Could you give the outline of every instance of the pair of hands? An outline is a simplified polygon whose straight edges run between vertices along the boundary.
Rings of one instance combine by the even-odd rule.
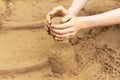
[[[55,40],[63,40],[68,39],[74,37],[74,36],[78,31],[79,30],[83,27],[80,27],[81,25],[79,21],[81,20],[77,17],[75,17],[75,16],[70,14],[68,10],[67,10],[63,7],[62,6],[58,6],[58,7],[53,8],[53,10],[48,13],[46,17],[45,24],[45,28],[48,32],[48,30],[52,31],[52,34],[55,38]],[[64,23],[56,25],[51,25],[52,23],[51,19],[57,16],[58,16],[58,15],[63,17],[61,21],[62,22]]]

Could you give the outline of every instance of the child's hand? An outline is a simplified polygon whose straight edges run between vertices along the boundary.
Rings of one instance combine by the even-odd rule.
[[[74,16],[68,13],[70,12],[63,7],[61,6],[57,6],[59,7],[54,7],[53,10],[48,13],[45,20],[45,28],[48,32],[48,30],[51,26],[51,22],[52,24],[51,20],[52,18],[58,16],[62,16],[63,18],[61,22],[63,22],[63,23],[68,21]]]
[[[52,25],[51,27],[52,35],[54,35],[56,40],[63,40],[74,37],[77,32],[82,29],[85,28],[86,24],[84,23],[84,19],[81,17],[71,17],[73,18],[69,21],[65,23],[57,25]]]

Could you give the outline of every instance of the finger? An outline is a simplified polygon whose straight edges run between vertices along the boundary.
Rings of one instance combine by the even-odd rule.
[[[63,23],[67,22],[71,20],[73,16],[71,15],[67,15],[62,18],[62,23]]]
[[[48,26],[46,25],[44,25],[45,30],[48,31]]]
[[[46,23],[51,24],[52,23],[51,20],[52,16],[53,18],[52,12],[49,12],[46,17]]]
[[[51,31],[57,34],[61,34],[59,35],[70,33],[75,31],[75,28],[73,27],[68,28],[59,30],[61,29],[51,29]]]
[[[65,39],[56,37],[54,39],[57,41],[63,41]]]
[[[57,41],[62,41],[70,38],[71,37],[63,38],[55,37],[54,39]]]
[[[46,17],[46,19],[47,23],[51,24],[51,18],[55,17],[53,16],[58,16],[63,15],[61,16],[68,14],[68,12],[63,6],[59,6],[54,8],[53,9],[53,10],[48,13]]]
[[[57,12],[56,12],[53,10],[49,12],[46,17],[46,22],[49,24],[53,23],[51,21],[51,20],[55,15],[56,17]]]
[[[50,24],[47,23],[45,19],[44,21],[44,27],[46,31],[48,31],[50,27]]]
[[[53,33],[52,35],[54,35],[54,37],[60,38],[64,38],[69,39],[67,38],[71,38],[76,34],[73,32],[71,33],[64,34],[62,35]]]
[[[46,22],[46,20],[44,20],[44,27],[47,32],[48,30],[48,26]]]
[[[71,21],[61,24],[57,25],[55,25],[54,24],[50,27],[53,29],[64,29],[74,26],[74,23]]]
[[[63,16],[69,13],[68,12],[63,6],[57,6],[59,7],[54,7],[52,11],[54,12],[52,13],[57,15],[57,13],[59,17],[59,14]]]

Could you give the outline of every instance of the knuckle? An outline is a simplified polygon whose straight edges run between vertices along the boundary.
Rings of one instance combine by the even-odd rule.
[[[64,7],[60,5],[59,7],[58,5],[58,8],[63,9]]]

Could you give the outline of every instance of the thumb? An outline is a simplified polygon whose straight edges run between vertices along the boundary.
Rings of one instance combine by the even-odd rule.
[[[62,18],[62,23],[64,23],[72,19],[73,16],[71,15],[67,15]]]

